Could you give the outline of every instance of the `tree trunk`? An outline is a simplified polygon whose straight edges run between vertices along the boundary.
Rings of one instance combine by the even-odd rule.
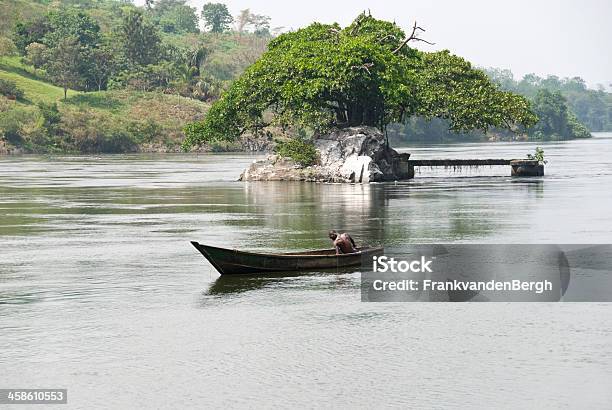
[[[63,87],[64,95],[64,100],[68,99],[67,98],[67,87],[65,86]]]

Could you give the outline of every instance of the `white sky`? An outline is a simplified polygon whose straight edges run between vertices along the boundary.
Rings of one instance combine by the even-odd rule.
[[[429,47],[422,42],[418,47],[424,50],[448,49],[479,66],[511,69],[517,78],[531,72],[541,75],[553,74],[563,77],[581,76],[591,87],[599,83],[608,86],[612,81],[612,0],[516,0],[510,1],[480,0],[408,0],[404,1],[366,0],[317,0],[295,1],[263,0],[190,0],[190,4],[200,11],[203,4],[210,1],[225,3],[234,16],[247,7],[256,14],[264,14],[272,17],[272,27],[283,26],[287,29],[303,27],[314,21],[325,23],[337,21],[343,26],[349,24],[361,11],[369,9],[374,17],[398,22],[406,30],[416,21],[427,30],[422,37],[437,44]],[[135,0],[135,4],[142,4],[145,0]]]

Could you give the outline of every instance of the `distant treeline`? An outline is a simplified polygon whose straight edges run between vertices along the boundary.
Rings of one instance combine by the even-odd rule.
[[[527,130],[518,130],[514,134],[494,129],[484,133],[479,131],[463,134],[450,132],[445,121],[437,119],[429,120],[421,118],[412,118],[404,124],[394,125],[390,130],[390,136],[395,143],[420,142],[477,141],[488,139],[493,140],[515,140],[520,139],[541,140],[581,138],[589,137],[591,132],[612,131],[612,93],[606,92],[604,86],[599,86],[597,90],[589,89],[581,77],[562,78],[552,75],[542,78],[532,74],[525,75],[521,80],[515,80],[511,70],[490,68],[483,70],[503,89],[526,96],[531,100],[533,109],[540,119],[539,123]]]
[[[554,93],[560,93],[565,99],[570,110],[574,113],[578,120],[582,123],[592,132],[612,131],[612,94],[605,91],[604,85],[599,85],[597,90],[589,89],[583,79],[579,77],[567,78],[562,78],[552,75],[542,78],[533,74],[527,74],[519,81],[515,80],[512,72],[507,69],[501,69],[489,68],[484,71],[505,90],[516,92],[532,99],[536,98],[538,92],[544,89]]]

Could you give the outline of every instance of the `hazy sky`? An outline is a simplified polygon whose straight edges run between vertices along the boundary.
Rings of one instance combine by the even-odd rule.
[[[190,4],[200,11],[202,4],[210,1],[225,3],[233,15],[237,15],[241,9],[250,8],[253,13],[269,15],[272,19],[272,27],[283,26],[287,29],[303,27],[314,21],[327,23],[337,21],[343,26],[351,22],[359,12],[369,9],[374,17],[395,21],[406,30],[416,21],[428,31],[422,37],[437,44],[431,47],[421,43],[418,47],[425,50],[448,49],[480,66],[510,68],[517,77],[532,72],[539,75],[554,74],[563,77],[581,76],[592,86],[599,83],[609,85],[612,81],[612,0],[515,0],[511,1],[477,0],[409,0],[405,1],[363,0],[314,0],[292,1],[262,0],[191,0]],[[143,4],[145,0],[135,0],[137,4]]]

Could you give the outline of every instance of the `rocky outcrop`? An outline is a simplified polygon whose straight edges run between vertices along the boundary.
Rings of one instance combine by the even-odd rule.
[[[319,160],[316,165],[305,167],[296,164],[293,160],[272,155],[263,160],[256,161],[243,172],[240,179],[244,181],[299,181],[365,183],[406,179],[410,177],[407,162],[410,154],[400,154],[387,146],[384,136],[379,130],[373,127],[355,127],[341,129],[319,136],[313,140],[319,155]]]

